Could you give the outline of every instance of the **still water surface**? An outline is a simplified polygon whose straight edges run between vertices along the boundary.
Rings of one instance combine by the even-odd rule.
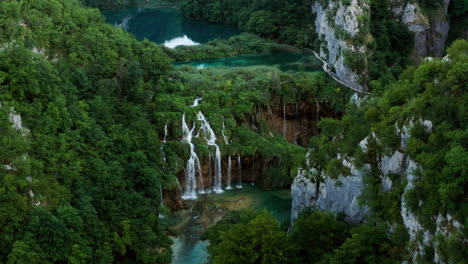
[[[191,45],[202,44],[215,39],[220,38],[225,39],[242,32],[232,25],[210,23],[208,22],[186,19],[179,9],[169,8],[129,8],[127,9],[121,9],[106,11],[103,12],[107,22],[116,26],[121,27],[136,36],[138,40],[148,39],[159,44],[164,44],[172,48],[176,43],[180,45]]]
[[[173,264],[204,264],[208,259],[208,254],[207,250],[208,242],[200,240],[200,235],[204,232],[207,225],[214,219],[221,217],[226,211],[247,208],[258,210],[268,210],[280,222],[289,221],[291,209],[291,198],[289,189],[281,190],[264,190],[246,183],[242,189],[237,189],[227,190],[220,194],[211,194],[201,195],[198,200],[192,201],[193,207],[192,211],[181,212],[171,220],[179,226],[180,237],[173,238],[174,243],[172,247],[174,253],[173,258]]]

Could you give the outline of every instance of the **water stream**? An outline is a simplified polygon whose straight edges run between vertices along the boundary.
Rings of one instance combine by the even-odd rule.
[[[232,177],[232,166],[231,155],[228,155],[228,167],[227,171],[228,175],[227,178],[227,182],[226,189],[228,190],[232,189],[231,183]],[[225,125],[223,121],[223,125],[222,134],[226,145],[229,145],[229,141],[227,137],[224,132],[225,130]]]

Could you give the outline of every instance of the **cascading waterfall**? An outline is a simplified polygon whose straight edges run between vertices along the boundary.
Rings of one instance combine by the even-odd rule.
[[[186,189],[184,194],[181,198],[188,200],[192,200],[197,198],[196,187],[197,187],[196,174],[196,168],[199,172],[200,180],[203,181],[199,159],[195,151],[194,144],[191,142],[193,137],[193,133],[195,129],[195,123],[192,128],[193,129],[189,129],[185,119],[185,114],[184,112],[182,119],[183,141],[190,145],[190,152],[191,154],[186,166],[185,175],[185,179]],[[203,182],[201,182],[201,186],[203,186]]]
[[[219,193],[223,192],[222,185],[222,179],[221,156],[221,152],[219,147],[216,143],[216,136],[209,123],[201,111],[199,111],[197,117],[198,120],[202,122],[202,124],[200,130],[202,130],[207,141],[207,145],[216,147],[215,148],[215,158],[214,189],[213,187],[214,192]]]
[[[231,159],[231,155],[229,155],[228,158],[228,171],[227,169],[228,176],[227,181],[227,185],[226,189],[232,189],[231,182],[232,175],[231,174],[231,166],[232,168]],[[223,121],[223,126],[222,133],[224,140],[227,146],[228,144],[229,146],[229,142],[224,132],[225,128],[225,125]]]
[[[164,147],[167,141],[168,127],[168,123],[166,122],[164,129],[165,134],[164,135],[163,143],[161,147],[161,150],[163,154],[164,166],[166,165],[167,161],[166,154],[164,150]]]
[[[241,162],[241,158],[239,154],[238,155],[238,186],[237,184],[236,188],[242,188],[242,176],[241,167],[242,169]]]
[[[232,168],[231,155],[229,155],[228,158],[228,177],[226,190],[227,189],[229,190],[232,189],[231,183],[232,175]]]
[[[203,99],[200,97],[195,99],[193,104],[190,106],[188,107],[195,107],[199,105],[199,102]]]

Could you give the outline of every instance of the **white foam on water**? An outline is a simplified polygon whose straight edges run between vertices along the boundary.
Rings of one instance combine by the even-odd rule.
[[[200,45],[200,43],[192,41],[187,35],[183,35],[185,36],[175,38],[170,40],[165,41],[163,45],[168,48],[170,48],[172,49],[178,46],[193,46]]]

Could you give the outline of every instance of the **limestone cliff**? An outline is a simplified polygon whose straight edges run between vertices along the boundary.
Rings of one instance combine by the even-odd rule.
[[[346,58],[346,54],[351,53],[357,56],[366,57],[367,47],[360,45],[353,45],[353,41],[361,30],[367,26],[365,17],[369,15],[369,4],[367,0],[353,0],[348,4],[344,4],[343,1],[316,1],[312,6],[312,12],[316,15],[315,24],[315,28],[317,36],[319,56],[326,61],[331,71],[343,82],[359,90],[367,90],[360,80],[360,76],[367,74],[364,72],[357,72],[347,65]]]
[[[312,6],[312,11],[315,15],[314,23],[316,36],[314,47],[325,62],[331,73],[346,84],[358,90],[367,91],[368,67],[368,58],[374,53],[370,47],[374,37],[370,33],[370,24],[379,22],[372,21],[370,7],[372,1],[364,0],[351,0],[349,1],[315,1]],[[450,26],[448,11],[450,0],[442,0],[441,7],[426,10],[419,5],[417,1],[409,0],[388,0],[390,10],[394,15],[395,21],[401,22],[407,26],[410,31],[414,33],[414,42],[413,61],[417,63],[423,58],[428,56],[441,57],[444,53],[446,43]]]
[[[442,0],[442,5],[438,8],[434,10],[424,10],[417,2],[405,0],[391,0],[391,10],[397,19],[407,25],[409,30],[415,34],[415,46],[414,53],[417,58],[430,56],[441,57],[444,52],[449,30],[449,25],[448,8],[451,0]]]
[[[418,170],[421,170],[420,166],[409,157],[405,152],[411,129],[417,121],[425,126],[428,133],[432,132],[432,122],[419,120],[415,121],[411,120],[401,128],[396,126],[396,130],[400,137],[401,147],[391,155],[380,157],[378,161],[378,169],[381,176],[380,192],[389,192],[397,185],[403,184],[404,188],[400,200],[400,211],[401,221],[408,231],[409,241],[408,250],[409,256],[404,262],[409,263],[417,263],[424,254],[426,248],[434,248],[434,263],[444,263],[441,259],[437,246],[441,240],[447,240],[452,235],[462,232],[463,224],[454,219],[450,214],[442,211],[433,217],[436,229],[430,230],[424,227],[419,218],[409,207],[406,194],[414,188],[419,178]],[[359,203],[360,197],[367,186],[364,179],[371,166],[366,165],[359,169],[354,166],[352,157],[338,157],[350,171],[350,175],[341,175],[336,179],[331,178],[323,172],[319,176],[316,168],[307,163],[307,168],[299,171],[291,187],[291,193],[293,198],[291,219],[292,223],[305,208],[312,207],[337,213],[345,213],[348,221],[354,223],[365,220],[366,215],[372,215],[372,211],[363,203]],[[368,150],[369,140],[379,141],[375,134],[371,134],[360,142],[359,147],[365,154]],[[395,175],[400,175],[399,182],[394,182],[391,177]],[[307,155],[315,155],[312,151]],[[391,227],[396,223],[389,223]]]

